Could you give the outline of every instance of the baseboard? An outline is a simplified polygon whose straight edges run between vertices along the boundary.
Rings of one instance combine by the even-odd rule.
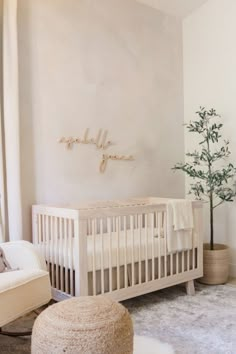
[[[230,271],[230,277],[235,278],[236,278],[236,264],[230,264],[230,268],[229,273]]]

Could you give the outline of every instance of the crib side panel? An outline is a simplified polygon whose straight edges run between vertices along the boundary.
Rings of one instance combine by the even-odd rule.
[[[193,203],[194,215],[194,229],[191,247],[175,250],[168,249],[167,212],[165,205],[156,205],[108,208],[89,211],[85,211],[37,206],[33,206],[33,241],[45,257],[50,275],[53,289],[56,293],[56,299],[60,300],[67,296],[98,295],[103,294],[119,301],[197,278],[202,276],[202,208],[198,205]]]
[[[50,276],[53,294],[54,299],[61,300],[70,296],[87,295],[87,270],[86,265],[87,263],[85,259],[86,255],[86,236],[83,237],[83,224],[80,223],[78,210],[38,206],[32,206],[33,242],[38,248],[46,260],[47,266]]]

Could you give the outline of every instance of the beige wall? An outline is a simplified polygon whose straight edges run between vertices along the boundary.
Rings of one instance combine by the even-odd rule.
[[[200,105],[216,108],[223,118],[224,128],[224,135],[231,141],[232,160],[236,165],[236,120],[235,116],[236,78],[236,72],[235,68],[236,58],[236,48],[235,44],[236,32],[236,23],[235,18],[236,8],[236,4],[235,0],[210,0],[192,15],[185,20],[183,26],[184,60],[184,86],[185,118],[187,122],[192,118],[193,114]],[[236,239],[235,235],[236,225],[236,203],[234,202],[219,208],[216,212],[215,232],[217,241],[227,243],[231,248],[231,274],[236,276]],[[186,150],[193,149],[196,145],[190,136],[186,135]]]
[[[182,49],[182,29],[180,21],[131,0],[46,0],[19,0],[20,94],[22,161],[25,237],[30,238],[29,224],[30,208],[31,203],[75,204],[80,200],[118,198],[149,195],[179,197],[184,196],[184,177],[171,171],[171,167],[184,156],[183,114]],[[76,146],[70,153],[61,145],[57,144],[57,139],[61,136],[80,136],[88,126],[94,134],[100,128],[109,129],[109,138],[116,143],[109,149],[109,153],[135,154],[135,162],[110,162],[105,174],[100,174],[98,170],[101,152],[90,146]]]

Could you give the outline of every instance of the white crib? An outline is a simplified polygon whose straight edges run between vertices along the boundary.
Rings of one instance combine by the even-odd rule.
[[[180,283],[186,283],[188,293],[193,293],[194,289],[193,280],[203,275],[202,256],[202,203],[193,200],[194,226],[192,248],[173,252],[168,251],[167,242],[167,212],[166,204],[169,199],[153,198],[141,198],[122,201],[107,201],[90,203],[74,208],[66,208],[38,205],[34,205],[32,209],[33,219],[33,243],[39,248],[46,260],[51,279],[54,300],[61,300],[73,296],[96,295],[102,294],[120,301]]]

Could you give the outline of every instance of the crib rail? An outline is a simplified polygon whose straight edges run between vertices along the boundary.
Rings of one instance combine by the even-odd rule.
[[[167,213],[165,204],[156,204],[158,205],[128,206],[114,208],[110,207],[97,209],[79,210],[39,206],[33,206],[33,241],[45,257],[50,275],[53,289],[62,296],[101,295],[110,296],[119,301],[202,276],[202,220],[201,209],[198,204],[194,209],[194,222],[195,226],[192,241],[192,247],[178,251],[168,250],[167,243]]]

